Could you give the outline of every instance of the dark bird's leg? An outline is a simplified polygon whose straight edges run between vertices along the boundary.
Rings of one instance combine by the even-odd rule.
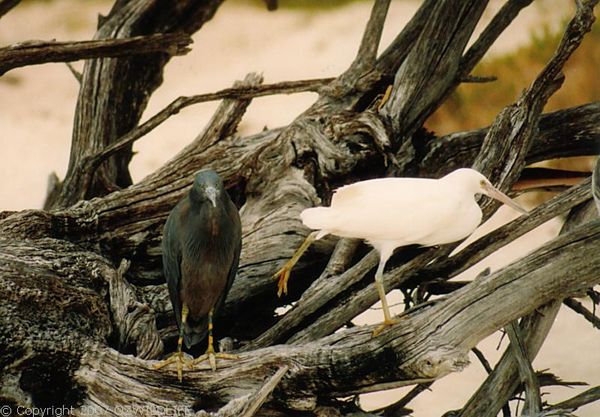
[[[211,309],[208,314],[208,347],[205,353],[199,357],[191,361],[191,367],[203,361],[208,360],[213,371],[216,371],[216,359],[236,359],[240,358],[237,355],[225,353],[216,353],[214,349],[213,326],[213,309]]]
[[[292,269],[304,253],[317,238],[317,235],[321,232],[315,231],[309,234],[301,245],[296,251],[293,255],[291,259],[286,262],[281,269],[276,272],[273,276],[274,279],[278,279],[278,290],[277,295],[280,297],[282,293],[287,294],[287,283]]]
[[[391,254],[386,256],[382,253],[380,260],[380,262],[375,275],[375,282],[382,305],[384,316],[384,322],[378,326],[376,328],[373,332],[373,336],[377,336],[379,334],[387,327],[397,323],[397,320],[392,318],[388,305],[384,286],[383,277],[383,271],[388,258]]]
[[[179,334],[177,352],[176,352],[168,358],[166,360],[162,361],[155,365],[155,369],[159,369],[172,363],[175,362],[177,363],[177,370],[179,382],[182,382],[183,366],[184,362],[183,351],[184,326],[187,320],[187,317],[189,313],[188,305],[183,304],[181,315],[181,325],[179,330]]]

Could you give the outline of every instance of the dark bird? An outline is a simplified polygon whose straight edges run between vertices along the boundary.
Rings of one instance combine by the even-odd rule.
[[[212,370],[216,370],[216,358],[233,359],[235,355],[215,353],[213,337],[213,316],[219,313],[235,277],[238,266],[241,247],[241,224],[238,211],[225,189],[222,181],[216,172],[209,170],[202,170],[197,173],[191,190],[182,199],[169,214],[163,231],[162,246],[163,269],[179,331],[178,348],[172,356],[156,365],[157,369],[177,361],[178,378],[181,382],[184,361],[182,350],[183,341],[188,348],[202,341],[208,333],[208,347],[206,353],[186,365],[192,366],[204,360],[209,360]]]

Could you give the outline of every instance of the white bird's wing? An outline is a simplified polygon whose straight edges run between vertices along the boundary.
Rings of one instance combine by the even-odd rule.
[[[329,231],[334,234],[345,237],[357,237],[374,241],[385,240],[399,242],[403,244],[418,244],[429,245],[437,242],[444,243],[457,234],[455,230],[461,221],[461,198],[435,180],[411,178],[386,178],[364,181],[340,188],[334,195],[332,199]]]
[[[436,180],[417,178],[381,178],[358,182],[344,186],[336,190],[332,198],[331,207],[343,207],[361,205],[369,203],[372,204],[377,201],[393,202],[397,204],[411,204],[415,198],[423,198],[427,195],[434,195],[436,192]]]
[[[331,207],[344,207],[360,205],[379,199],[386,198],[393,196],[400,199],[404,199],[408,202],[407,196],[414,193],[412,192],[420,187],[418,186],[432,181],[432,180],[416,178],[380,178],[357,182],[336,189],[332,197]]]

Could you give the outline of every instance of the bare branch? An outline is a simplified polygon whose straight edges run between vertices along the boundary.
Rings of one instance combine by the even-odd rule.
[[[78,181],[83,181],[84,184],[76,187],[75,184],[66,184],[62,187],[69,185],[73,188],[69,194],[73,198],[74,193],[81,193],[88,188],[99,165],[107,158],[127,146],[153,129],[173,114],[177,112],[187,104],[185,99],[178,101],[179,98],[139,127],[131,131],[120,140],[105,148],[96,154],[85,158],[79,158],[81,165],[77,177]],[[219,140],[234,133],[241,118],[250,102],[248,99],[244,100],[232,101],[224,101],[215,114],[205,130],[210,135],[205,135],[207,140],[214,141]],[[247,77],[250,83],[257,82],[262,82],[262,77],[255,74],[249,74]],[[231,117],[228,117],[229,112],[224,109],[231,110]],[[81,199],[85,196],[80,194],[79,198]]]
[[[600,386],[596,386],[587,390],[586,391],[560,403],[548,407],[548,410],[571,410],[573,411],[585,405],[596,401],[600,401]]]
[[[517,322],[511,322],[506,328],[510,341],[510,347],[513,353],[513,357],[515,358],[521,381],[525,384],[526,396],[524,410],[524,414],[537,414],[541,409],[541,402],[540,387],[534,370],[528,357],[522,336]]]
[[[485,83],[492,82],[497,80],[497,76],[481,76],[467,75],[460,78],[460,82],[465,83]]]
[[[561,86],[564,78],[561,72],[566,61],[580,44],[585,34],[591,30],[591,26],[594,20],[593,6],[599,0],[593,0],[583,5],[578,3],[577,12],[568,24],[562,39],[553,57],[535,79],[531,85],[514,104],[508,106],[500,112],[487,134],[479,154],[473,166],[489,178],[501,188],[508,189],[517,179],[525,164],[527,153],[530,148],[538,128],[541,112],[547,101]],[[484,212],[488,212],[498,203],[486,202],[484,206]]]
[[[540,119],[539,127],[534,140],[526,156],[526,162],[529,164],[559,157],[590,155],[597,155],[600,144],[600,101],[544,114]],[[482,145],[484,139],[490,127],[473,131],[454,133],[433,140],[426,143],[424,152],[425,156],[419,164],[419,171],[422,176],[433,177],[439,177],[448,173],[457,168],[466,166],[474,160]]]
[[[483,353],[477,348],[470,349],[475,355],[481,363],[485,370],[488,374],[492,373],[493,370],[489,362],[485,357]]]
[[[20,3],[20,0],[0,0],[0,18],[10,11],[13,8]]]
[[[259,85],[252,85],[233,87],[221,90],[216,92],[184,97],[179,97],[162,110],[157,113],[141,125],[120,138],[115,142],[95,155],[88,163],[99,164],[109,157],[125,147],[130,145],[151,131],[170,117],[178,113],[184,108],[195,104],[224,99],[233,99],[246,100],[254,98],[277,94],[290,94],[310,91],[317,92],[324,86],[333,80],[333,78],[326,78],[322,79],[318,79],[283,82],[273,84]]]
[[[183,55],[190,51],[188,46],[192,41],[191,37],[184,33],[173,33],[169,34],[157,34],[145,36],[139,36],[123,39],[109,39],[73,42],[61,42],[29,41],[0,48],[0,76],[11,69],[31,65],[36,65],[51,62],[66,62],[92,58],[126,56],[160,52],[172,55]]]
[[[426,118],[439,104],[440,100],[457,77],[459,59],[487,3],[480,1],[463,0],[459,2],[453,1],[438,1],[434,6],[417,41],[395,74],[394,85],[390,98],[380,112],[391,121],[393,132],[406,138],[412,135],[422,124]]]
[[[399,67],[410,52],[416,41],[420,35],[429,17],[438,3],[438,0],[426,0],[421,5],[415,14],[398,35],[380,56],[377,61],[376,67],[378,71],[391,81]]]
[[[421,393],[426,391],[430,388],[433,383],[429,382],[427,383],[422,383],[417,385],[406,394],[406,395],[396,402],[385,407],[381,409],[374,410],[374,415],[380,415],[393,417],[399,415],[399,412],[403,411],[408,404]]]
[[[580,45],[586,33],[590,31],[595,20],[594,9],[599,0],[576,1],[577,10],[575,15],[568,24],[559,45],[552,58],[536,78],[526,94],[533,97],[546,95],[553,87],[549,87],[552,83],[562,78],[562,68],[571,55]]]
[[[569,23],[553,57],[535,79],[531,85],[514,104],[505,108],[497,117],[487,134],[478,157],[473,167],[485,174],[502,188],[507,189],[515,182],[525,164],[527,152],[531,146],[535,132],[537,128],[541,112],[549,97],[561,87],[564,77],[561,72],[564,65],[567,60],[580,44],[585,34],[590,31],[594,18],[593,9],[598,0],[591,0],[584,4],[578,3],[577,12]]]
[[[354,266],[361,264],[361,269],[368,265],[369,269],[353,279],[364,278],[367,286],[358,290],[354,291],[347,295],[341,300],[337,300],[335,304],[304,329],[300,331],[290,339],[288,343],[304,343],[330,334],[376,303],[379,298],[377,291],[373,283],[373,277],[365,277],[365,273],[377,264],[378,258],[377,252],[373,250]],[[384,275],[384,285],[387,290],[396,288],[409,279],[415,271],[419,270],[446,251],[450,251],[449,247],[437,250],[433,249],[427,250],[393,271]],[[369,265],[372,261],[373,266]]]
[[[364,66],[369,67],[373,65],[377,56],[377,52],[390,3],[390,0],[376,0],[373,6],[369,20],[365,29],[358,53],[352,65],[354,67],[360,67]]]
[[[568,297],[562,302],[567,306],[577,313],[581,315],[588,321],[592,324],[593,327],[600,329],[600,318],[598,317],[590,311],[581,303],[574,298]]]
[[[241,414],[236,414],[242,417],[250,417],[254,416],[270,394],[271,394],[283,377],[289,370],[289,366],[283,364],[277,371],[256,393],[250,400],[245,408]]]
[[[179,97],[140,126],[130,131],[119,139],[95,154],[84,158],[80,158],[80,165],[77,178],[87,183],[91,182],[94,174],[99,166],[109,157],[128,147],[172,116],[188,106],[199,103],[228,98],[242,100],[248,105],[247,101],[255,97],[277,94],[286,94],[309,91],[316,91],[324,85],[331,81],[331,79],[315,79],[289,82],[285,82],[268,85],[257,85],[235,86],[218,92],[186,97]],[[81,192],[89,187],[84,185],[75,188]],[[73,195],[77,190],[72,190],[71,199]],[[68,184],[73,188],[73,184]],[[80,198],[85,197],[81,194]]]
[[[473,395],[458,415],[462,417],[496,417],[497,413],[504,407],[519,385],[518,372],[512,348],[508,347],[492,373],[487,377],[485,381]],[[526,317],[521,322],[520,326],[524,335],[524,341],[527,357],[531,360],[536,356],[550,330],[561,305],[559,301],[554,301]]]
[[[82,81],[82,74],[75,69],[71,63],[67,62],[66,65],[70,71],[71,73],[78,82],[80,85]]]
[[[463,57],[460,65],[462,69],[458,72],[464,76],[468,75],[482,58],[496,40],[517,16],[521,10],[531,4],[533,0],[508,0],[502,7],[496,15],[492,19]]]
[[[378,47],[390,0],[376,0],[356,58],[348,70],[337,78],[262,85],[261,76],[251,74],[242,85],[208,94],[179,98],[140,126],[139,120],[150,96],[160,83],[170,52],[87,60],[75,119],[71,159],[64,184],[52,187],[57,209],[0,214],[0,313],[6,326],[0,326],[0,340],[9,352],[0,385],[12,384],[9,401],[35,403],[40,393],[26,383],[53,368],[60,370],[61,387],[77,389],[76,402],[89,412],[117,415],[115,405],[163,407],[178,403],[186,413],[236,415],[322,414],[343,410],[337,397],[417,384],[407,395],[380,413],[397,413],[436,379],[467,366],[469,352],[486,336],[523,316],[524,342],[517,354],[510,350],[464,411],[465,416],[489,417],[520,391],[514,359],[535,356],[561,304],[555,300],[587,291],[599,282],[600,219],[583,222],[583,216],[571,216],[564,234],[502,270],[482,274],[470,282],[448,282],[459,270],[549,218],[589,199],[589,180],[448,259],[454,244],[431,248],[402,248],[391,259],[384,279],[388,289],[399,288],[406,294],[406,310],[399,321],[374,339],[371,326],[356,326],[350,321],[378,301],[371,274],[379,256],[354,240],[321,239],[298,265],[297,278],[287,299],[277,299],[271,275],[307,232],[297,216],[304,207],[329,203],[333,189],[345,183],[386,174],[439,176],[442,171],[473,164],[508,190],[528,162],[551,157],[596,153],[600,142],[600,102],[539,117],[545,102],[561,82],[560,68],[590,24],[589,2],[581,6],[554,58],[518,102],[506,109],[488,131],[469,132],[435,140],[427,132],[421,135],[422,122],[459,82],[489,81],[469,71],[528,0],[509,0],[465,55],[465,46],[488,1],[426,0],[392,45],[377,58]],[[215,337],[230,336],[240,354],[239,361],[221,364],[216,372],[191,369],[181,385],[172,369],[155,370],[152,365],[162,338],[169,347],[177,334],[168,295],[160,273],[160,233],[167,213],[191,184],[191,174],[201,167],[216,169],[239,208],[245,237],[237,276],[223,311],[216,320]],[[102,18],[95,39],[127,37],[155,32],[193,32],[211,18],[223,0],[179,0],[176,6],[143,0],[116,1],[107,18]],[[210,100],[223,100],[204,132],[167,164],[134,185],[128,169],[134,142],[186,106]],[[235,131],[253,97],[312,90],[320,95],[313,105],[287,126],[240,138]],[[283,317],[273,314],[276,307],[302,297]],[[396,76],[391,100],[377,99]],[[540,386],[557,380],[540,378]]]

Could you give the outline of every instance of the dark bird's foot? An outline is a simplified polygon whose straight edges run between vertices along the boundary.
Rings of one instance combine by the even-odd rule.
[[[381,333],[388,327],[398,323],[400,319],[395,319],[391,318],[393,319],[387,319],[382,323],[376,327],[372,334],[373,338],[377,336]]]
[[[169,365],[174,362],[176,363],[177,369],[178,378],[179,382],[182,382],[183,368],[184,365],[190,367],[192,360],[185,359],[183,351],[178,351],[180,352],[176,352],[166,359],[154,365],[154,369],[160,369],[164,367]]]
[[[232,360],[239,359],[238,355],[226,353],[218,353],[213,350],[209,349],[204,354],[193,360],[189,364],[190,370],[194,366],[200,363],[208,360],[211,367],[212,371],[216,371],[217,368],[216,363],[216,358],[221,359]]]

